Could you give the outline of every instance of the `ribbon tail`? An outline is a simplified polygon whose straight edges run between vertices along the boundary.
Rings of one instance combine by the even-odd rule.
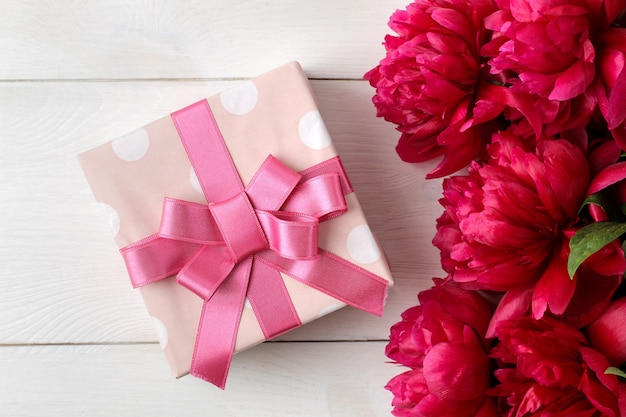
[[[296,261],[282,257],[273,251],[266,251],[256,257],[262,262],[268,263],[288,275],[351,306],[381,317],[387,294],[388,282],[382,278],[366,270],[348,262],[342,258],[327,251],[319,249],[318,257],[311,260],[300,260]]]
[[[253,262],[248,291],[248,298],[261,328],[266,339],[270,339],[295,328],[302,324],[295,309],[281,275],[279,271],[267,264],[262,262]]]
[[[190,370],[191,374],[215,385],[221,389],[224,389],[233,354],[249,280],[252,263],[251,257],[236,265],[228,278],[219,287],[212,297],[204,303],[201,316]]]

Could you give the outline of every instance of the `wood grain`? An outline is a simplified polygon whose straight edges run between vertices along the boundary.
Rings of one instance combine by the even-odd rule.
[[[0,294],[0,304],[6,308],[0,318],[0,343],[31,343],[140,342],[156,340],[152,326],[137,294],[130,289],[124,267],[99,209],[76,162],[75,154],[111,139],[196,100],[215,93],[237,82],[170,82],[144,83],[112,82],[22,83],[0,85],[0,113],[10,123],[4,124],[3,163],[0,167],[4,194],[12,197],[0,201],[0,216],[3,220],[0,259],[10,286]],[[418,166],[401,163],[393,150],[397,135],[392,126],[375,117],[370,100],[372,90],[367,83],[350,81],[314,81],[313,85],[324,118],[335,141],[372,229],[381,242],[391,265],[396,283],[391,289],[385,314],[381,319],[347,308],[284,336],[282,340],[378,340],[387,338],[389,326],[399,319],[400,312],[415,303],[417,291],[428,286],[431,277],[439,275],[438,255],[430,243],[434,232],[434,220],[441,212],[436,200],[440,182],[423,180],[424,175],[434,165]]]
[[[387,21],[393,11],[406,5],[404,0],[381,1],[371,0],[336,1],[332,0],[216,1],[193,0],[153,1],[110,0],[106,1],[39,0],[35,1],[10,1],[0,15],[0,79],[159,79],[252,77],[294,59],[300,60],[314,78],[360,78],[370,68],[376,65],[385,53],[381,43],[385,34],[389,32]]]
[[[402,369],[384,362],[382,342],[363,343],[266,343],[236,355],[232,364],[226,390],[222,391],[196,378],[186,376],[178,380],[171,377],[162,359],[162,353],[157,344],[104,346],[40,346],[18,347],[0,346],[0,359],[3,371],[0,380],[0,415],[14,417],[51,416],[80,416],[101,417],[140,415],[153,417],[183,415],[187,417],[201,416],[208,417],[248,416],[261,417],[325,416],[329,417],[352,416],[384,417],[389,415],[391,396],[383,387],[391,377]]]
[[[389,329],[403,310],[415,304],[417,291],[429,287],[432,276],[440,276],[439,255],[431,243],[439,213],[440,182],[422,179],[435,163],[418,166],[400,163],[393,149],[398,135],[393,126],[377,118],[371,100],[373,89],[360,78],[384,56],[383,41],[390,15],[409,1],[257,0],[5,0],[0,13],[0,285],[0,414],[14,417],[86,415],[91,416],[143,415],[150,416],[389,416],[391,396],[382,386],[403,369],[385,362],[384,348]],[[193,377],[172,378],[139,294],[130,288],[125,269],[103,217],[77,164],[76,154],[114,138],[195,101],[293,60],[299,60],[311,79],[323,115],[368,218],[389,259],[396,282],[389,295],[385,315],[379,319],[348,307],[282,336],[279,342],[266,343],[236,355],[225,393]]]

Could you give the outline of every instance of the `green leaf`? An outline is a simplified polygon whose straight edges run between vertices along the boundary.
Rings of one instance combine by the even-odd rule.
[[[598,206],[607,214],[609,219],[614,222],[626,222],[626,204],[617,205],[613,202],[602,192],[598,192],[587,196],[581,205],[578,214],[580,215],[587,206],[592,205]]]
[[[597,223],[592,223],[583,227],[577,231],[570,241],[570,247],[571,251],[568,260],[568,274],[572,280],[575,273],[579,266],[590,256],[626,232],[626,223],[602,222]]]
[[[585,198],[579,210],[579,213],[583,210],[585,206],[592,204],[600,206],[606,213],[607,207],[607,203],[606,198],[603,194],[599,193],[594,193]]]
[[[607,368],[604,373],[606,375],[614,375],[622,378],[626,378],[626,372],[622,371],[621,369],[616,367],[611,366]]]

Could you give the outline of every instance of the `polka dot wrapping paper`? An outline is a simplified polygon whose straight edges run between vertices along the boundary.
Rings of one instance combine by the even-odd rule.
[[[101,206],[120,249],[144,241],[159,231],[166,197],[209,207],[214,201],[208,201],[197,172],[198,167],[190,161],[179,127],[171,114],[78,156],[79,160],[95,197]],[[206,102],[243,186],[247,186],[270,155],[295,172],[303,172],[338,156],[321,116],[307,78],[297,62],[293,62],[209,98]],[[143,285],[139,289],[156,329],[161,346],[176,377],[187,374],[194,359],[199,322],[203,313],[204,299],[177,282],[175,275]],[[328,255],[380,279],[386,285],[392,285],[391,274],[380,249],[370,230],[355,194],[351,191],[344,194],[347,209],[344,213],[320,222],[317,231],[317,247]],[[291,276],[289,272],[280,271],[280,279],[300,322],[304,324],[345,306],[344,302]],[[234,350],[241,351],[264,341],[267,337],[247,296],[242,303]],[[209,180],[219,183],[222,179],[219,175]],[[343,280],[342,273],[331,280]]]

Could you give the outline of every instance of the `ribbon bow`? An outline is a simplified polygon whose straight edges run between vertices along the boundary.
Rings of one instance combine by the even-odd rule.
[[[201,101],[171,115],[207,199],[215,203],[204,205],[165,197],[159,233],[121,249],[134,288],[177,274],[177,282],[204,299],[190,373],[224,389],[233,351],[244,302],[248,297],[266,340],[302,325],[280,276],[282,272],[345,303],[375,314],[381,315],[387,284],[385,280],[317,247],[318,223],[347,212],[344,195],[353,191],[337,156],[299,173],[292,170],[270,154],[245,189],[242,184],[207,102]]]

